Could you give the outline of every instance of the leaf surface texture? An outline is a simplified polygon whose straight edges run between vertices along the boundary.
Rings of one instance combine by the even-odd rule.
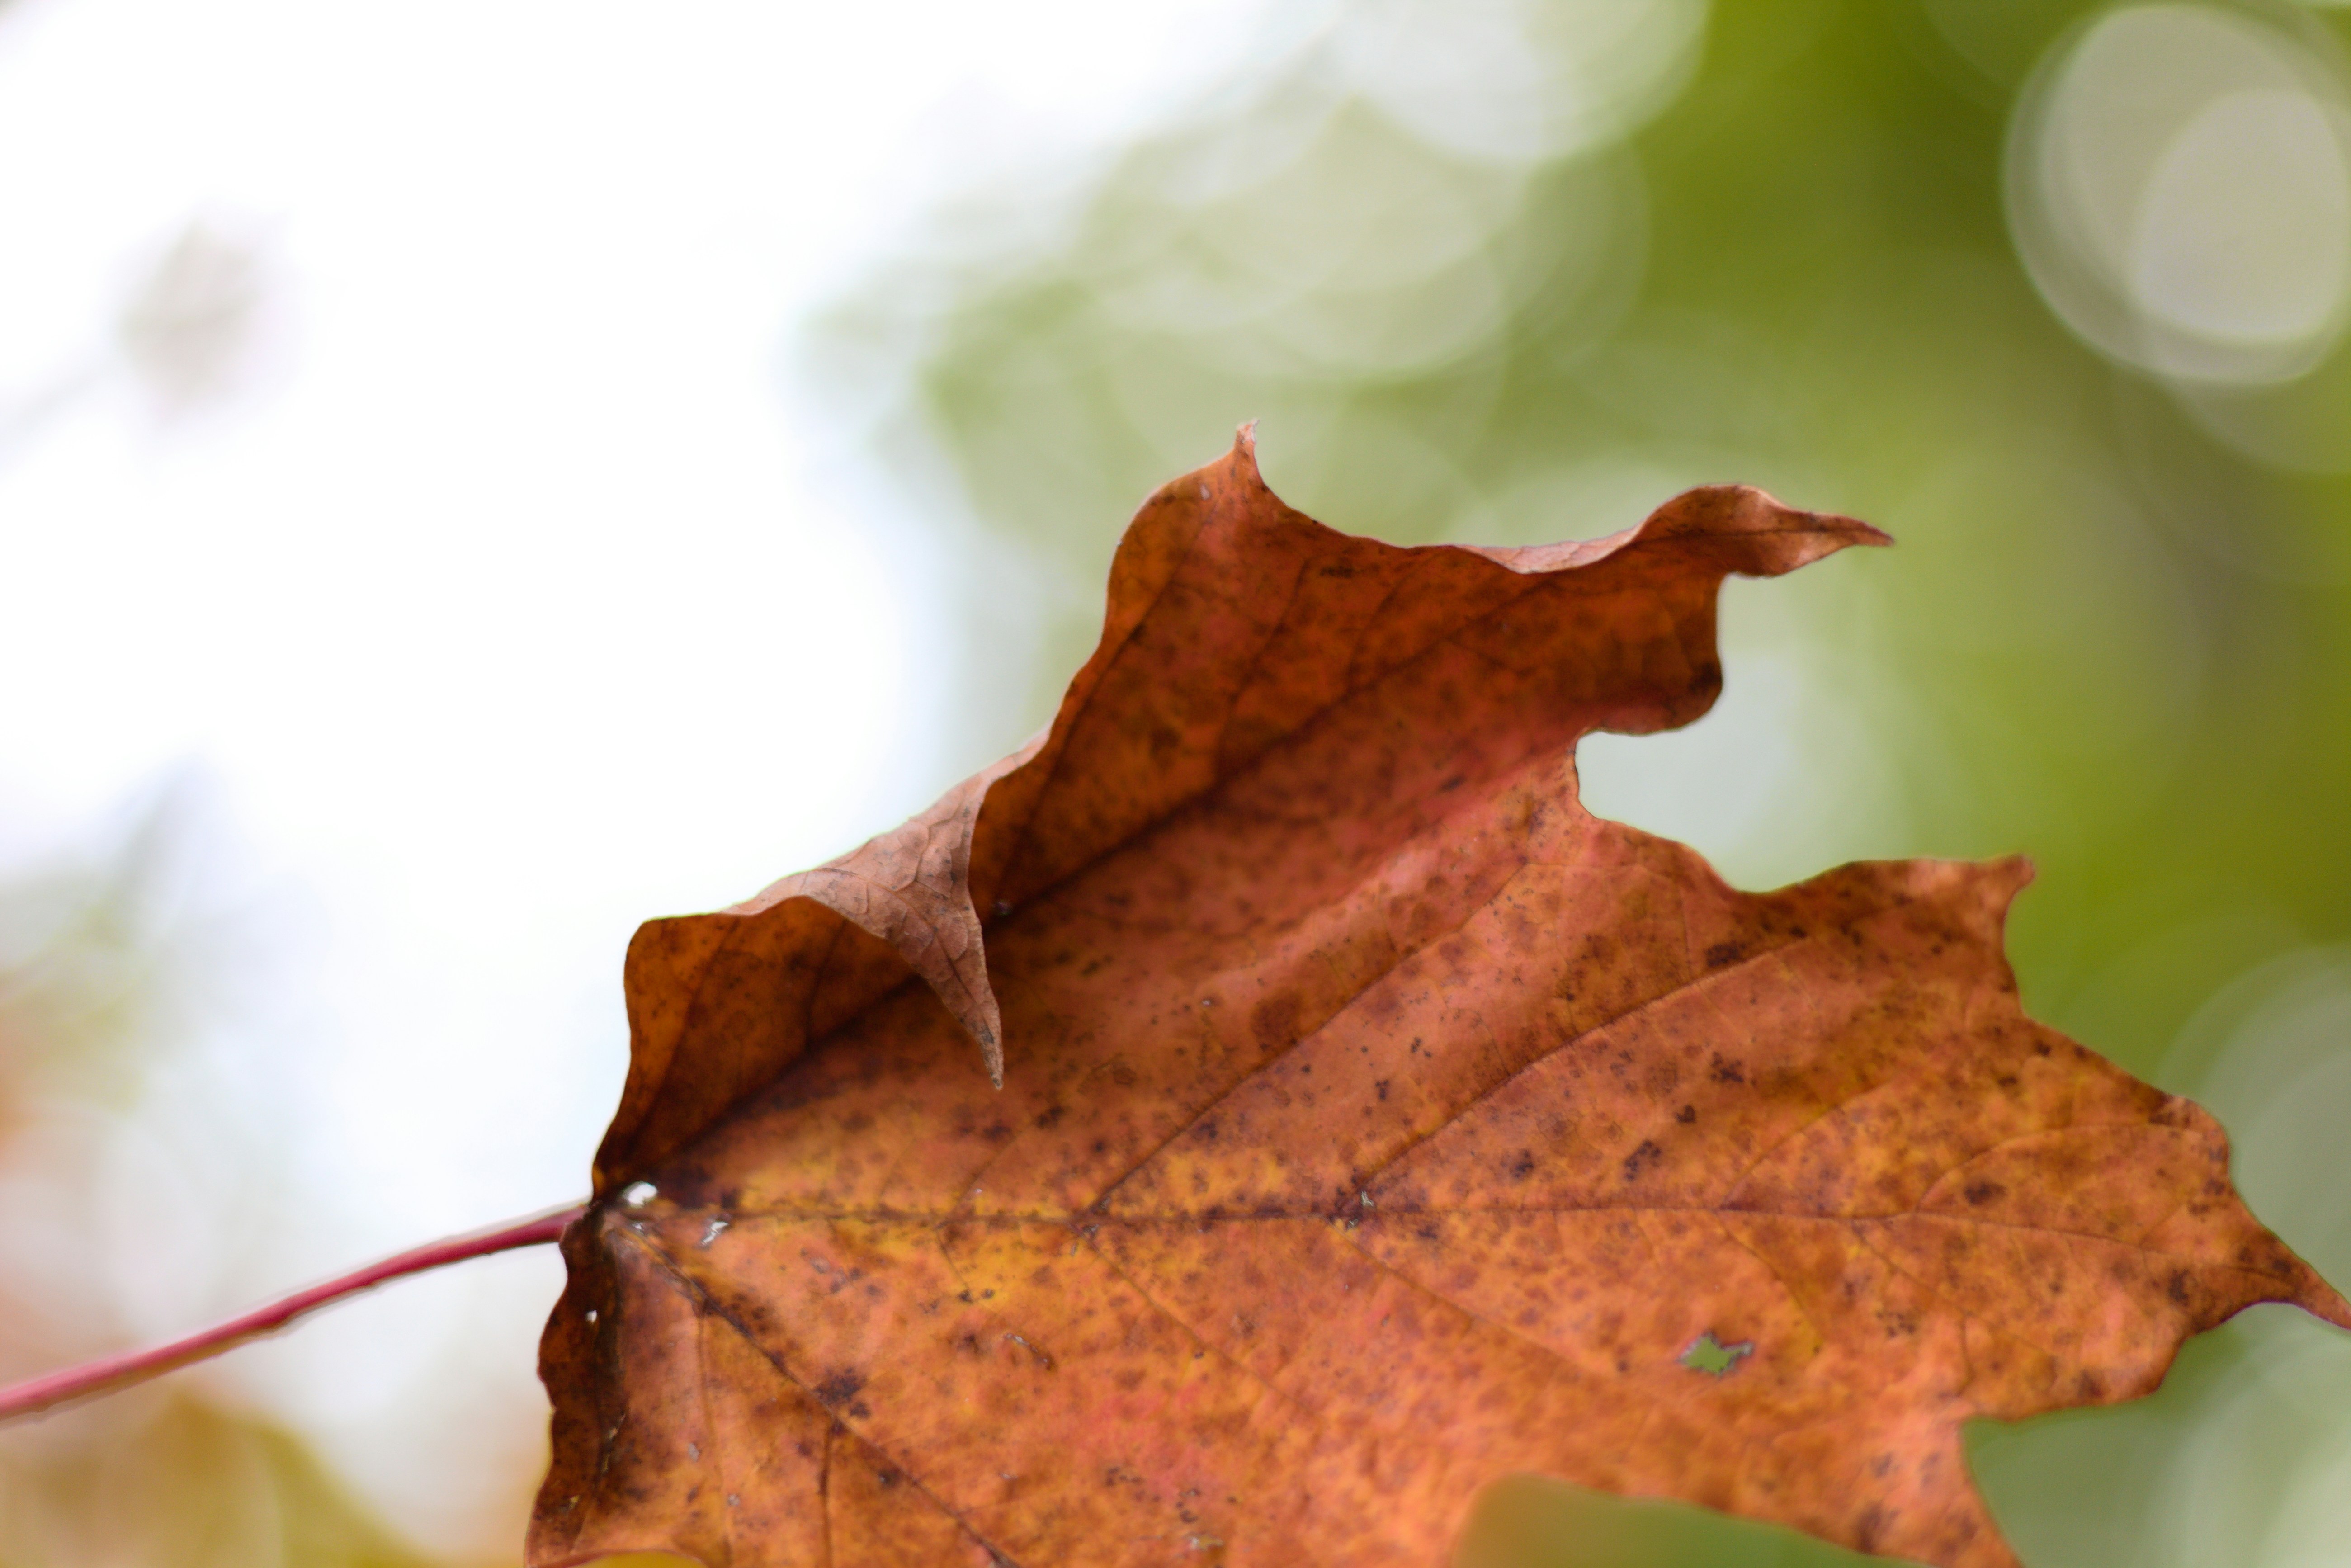
[[[2129,1397],[2154,1387],[2184,1338],[2258,1301],[2289,1301],[2351,1327],[2345,1301],[2243,1209],[2216,1123],[2023,1016],[2000,936],[2024,863],[1863,862],[1766,895],[1731,890],[1692,851],[1583,811],[1571,760],[1578,736],[1689,723],[1719,690],[1714,604],[1725,574],[1776,575],[1877,532],[1735,486],[1690,491],[1611,539],[1530,549],[1400,549],[1323,528],[1265,488],[1246,431],[1231,455],[1154,495],[1116,557],[1102,640],[1044,734],[903,828],[725,913],[649,923],[627,961],[632,1066],[542,1352],[556,1441],[529,1546],[541,1568],[626,1550],[674,1550],[717,1567],[1442,1563],[1481,1485],[1522,1471],[1781,1521],[1859,1549],[1961,1568],[2013,1563],[1965,1471],[1960,1424]]]

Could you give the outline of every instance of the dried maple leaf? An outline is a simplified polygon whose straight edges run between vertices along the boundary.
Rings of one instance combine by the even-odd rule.
[[[1533,550],[1404,549],[1326,530],[1262,486],[1246,434],[1231,455],[1154,496],[1118,552],[1103,638],[1045,735],[898,831],[724,914],[648,924],[628,958],[633,1065],[543,1349],[556,1448],[530,1537],[535,1564],[664,1548],[717,1564],[1423,1564],[1440,1561],[1480,1484],[1518,1470],[1772,1519],[1861,1549],[1970,1568],[2012,1562],[1964,1470],[1961,1423],[2128,1397],[2154,1386],[2183,1338],[2257,1301],[2287,1300],[2351,1327],[2346,1304],[2241,1207],[2216,1124],[2022,1016],[2000,939],[2023,864],[1859,863],[1763,896],[1729,889],[1693,852],[1583,811],[1571,761],[1580,734],[1684,724],[1717,693],[1713,603],[1725,573],[1776,574],[1876,532],[1733,487],[1691,491],[1615,538]]]

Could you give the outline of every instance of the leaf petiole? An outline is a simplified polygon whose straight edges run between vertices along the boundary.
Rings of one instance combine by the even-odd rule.
[[[250,1340],[272,1334],[313,1312],[393,1280],[477,1257],[559,1240],[568,1225],[583,1215],[587,1206],[582,1202],[413,1248],[169,1343],[69,1367],[0,1389],[0,1422],[43,1412],[62,1404],[115,1392],[219,1354]]]

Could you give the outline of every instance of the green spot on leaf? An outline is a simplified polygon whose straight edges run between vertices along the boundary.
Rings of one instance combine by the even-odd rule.
[[[1725,1345],[1709,1331],[1701,1334],[1678,1358],[1682,1364],[1694,1370],[1719,1377],[1727,1375],[1740,1358],[1752,1354],[1755,1347],[1751,1341]]]

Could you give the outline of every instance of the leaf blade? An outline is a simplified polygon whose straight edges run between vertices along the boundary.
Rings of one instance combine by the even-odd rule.
[[[854,1448],[869,1494],[925,1499],[963,1550],[1016,1562],[1428,1562],[1446,1549],[1480,1481],[1518,1469],[1753,1513],[1865,1549],[1979,1568],[2011,1561],[1964,1474],[1960,1423],[2151,1387],[2182,1336],[2256,1299],[2294,1300],[2343,1322],[2344,1305],[2228,1194],[2217,1128],[2022,1017],[1999,943],[2023,863],[1853,865],[1771,895],[1735,893],[1689,851],[1584,813],[1567,752],[1582,732],[1687,723],[1718,690],[1712,604],[1724,572],[1782,570],[1876,532],[1731,488],[1691,493],[1613,541],[1535,551],[1401,550],[1324,530],[1265,493],[1243,437],[1233,456],[1162,489],[1123,545],[1104,638],[1046,734],[858,862],[951,900],[960,867],[1007,1051],[1000,1091],[968,1068],[967,1001],[867,904],[817,904],[803,878],[674,937],[684,958],[630,975],[645,1081],[662,1086],[599,1180],[652,1179],[653,1204],[605,1204],[549,1334],[545,1375],[568,1418],[534,1531],[534,1561],[572,1561],[583,1539],[789,1562],[780,1531],[709,1541],[605,1478],[639,1463],[618,1433],[675,1427],[678,1373],[628,1373],[629,1347],[691,1301],[755,1348],[781,1380],[770,1402]],[[1969,1295],[1971,1249],[2074,1291],[2064,1311]],[[2098,1117],[2140,1139],[2133,1182],[2098,1184]],[[831,1490],[784,1478],[758,1506],[777,1517],[831,1519]],[[1683,1359],[1701,1337],[1753,1347],[1718,1375]],[[657,1493],[679,1473],[671,1442],[641,1486]],[[612,1257],[660,1260],[622,1281]]]

